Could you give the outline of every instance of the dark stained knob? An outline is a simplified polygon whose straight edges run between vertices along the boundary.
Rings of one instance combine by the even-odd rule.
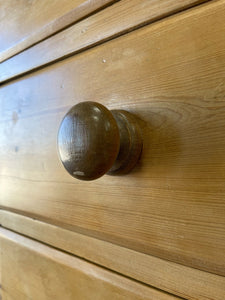
[[[106,173],[112,175],[117,175],[128,173],[136,164],[140,156],[142,148],[142,139],[140,129],[136,117],[130,113],[122,110],[114,110],[110,111],[101,104],[94,102],[81,102],[70,109],[62,121],[58,134],[58,149],[60,158],[66,170],[74,177],[83,180],[93,180],[102,176]]]

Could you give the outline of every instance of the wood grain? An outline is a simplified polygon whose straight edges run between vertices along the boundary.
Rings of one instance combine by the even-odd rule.
[[[98,10],[116,1],[117,0],[86,0],[88,1],[80,0],[52,0],[47,2],[44,0],[33,0],[29,1],[25,0],[9,0],[0,2],[0,26],[1,30],[0,49],[0,62],[5,60],[36,43],[59,31]]]
[[[206,1],[207,0],[185,0],[181,1],[167,0],[150,0],[146,1],[132,0],[123,0],[76,24],[27,50],[4,62],[0,66],[0,82],[3,82],[9,79],[41,66],[84,50],[90,47],[101,43],[139,27],[155,21],[172,14],[176,12]]]
[[[152,299],[167,300],[178,299],[178,297],[173,296],[141,284],[84,261],[78,258],[59,251],[37,242],[18,235],[0,227],[0,237],[2,245],[1,252],[2,259],[3,285],[3,300],[16,299],[20,300],[29,299],[68,299],[86,300],[125,299],[137,300]]]
[[[1,177],[0,204],[6,208],[82,233],[148,254],[225,276],[225,151],[225,103],[224,99],[225,91],[225,30],[224,25],[225,1],[214,1],[209,4],[141,29],[75,56],[1,87],[0,116],[1,120],[0,135],[0,153]],[[58,158],[56,147],[56,138],[60,122],[70,107],[79,102],[95,100],[101,103],[110,109],[123,109],[132,112],[142,120],[144,144],[142,158],[136,169],[128,176],[114,177],[105,176],[93,182],[79,182],[66,173]]]
[[[5,227],[45,243],[93,262],[149,285],[176,295],[186,299],[195,299],[202,300],[207,299],[224,300],[225,288],[225,277],[217,275],[181,265],[144,254],[97,239],[90,237],[33,219],[28,217],[9,212],[2,210],[0,213],[0,224]]]

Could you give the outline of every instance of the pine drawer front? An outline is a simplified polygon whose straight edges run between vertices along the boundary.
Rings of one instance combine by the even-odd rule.
[[[62,1],[58,0],[51,1],[47,6],[44,0],[33,2],[31,6],[25,6],[25,0],[18,1],[18,7],[13,11],[10,6],[12,0],[0,5],[0,11],[9,18],[3,18],[0,24],[5,30],[3,30],[2,45],[3,49],[0,48],[0,51],[4,49],[4,43],[10,43],[13,39],[13,45],[0,53],[0,61],[13,56],[0,64],[0,82],[4,82],[45,65],[80,52],[143,26],[157,21],[171,15],[202,3],[210,0],[185,0],[181,1],[167,0],[161,0],[160,2],[153,0],[142,1],[136,0],[88,0],[84,1],[80,0],[65,0],[62,6]],[[6,3],[6,7],[14,17],[10,18],[2,7]],[[55,12],[61,16],[50,22]],[[20,23],[24,18],[24,13],[30,17],[24,22]],[[24,31],[27,32],[27,36],[20,38]],[[66,14],[62,13],[71,8]],[[45,6],[44,13],[41,7]],[[35,24],[32,20],[35,15]],[[44,27],[42,22],[46,22]]]
[[[0,88],[1,102],[0,152],[1,178],[0,203],[3,208],[42,220],[65,228],[110,242],[141,252],[225,276],[225,172],[225,135],[224,131],[225,119],[225,30],[224,23],[225,1],[214,1],[145,27],[59,62],[4,85]],[[124,109],[134,113],[141,119],[144,143],[141,160],[133,172],[126,176],[120,177],[105,176],[93,182],[81,182],[69,176],[60,163],[56,147],[57,132],[62,118],[71,106],[81,101],[97,101],[112,109]]]
[[[120,300],[145,300],[149,299],[170,300],[181,299],[174,296],[146,286],[138,283],[80,259],[19,235],[4,229],[0,228],[1,256],[2,262],[1,266],[2,280],[2,300],[19,300],[30,299],[34,300],[39,299],[43,300],[47,299],[84,300],[92,299],[99,300],[111,299]]]
[[[0,6],[0,26],[1,30],[0,61],[1,62],[15,55],[52,35],[73,23],[74,23],[102,8],[115,2],[117,0],[52,0],[47,2],[44,0],[30,0],[32,1],[22,0],[17,1],[11,0],[1,1]]]

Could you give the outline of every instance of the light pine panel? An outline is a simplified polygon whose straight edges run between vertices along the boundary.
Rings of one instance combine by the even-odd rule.
[[[0,200],[3,207],[82,233],[124,246],[134,250],[225,276],[225,175],[224,171],[225,165],[225,103],[224,99],[225,93],[225,29],[224,25],[225,1],[216,1],[198,8],[136,31],[63,61],[2,87],[1,92],[0,162],[1,181]],[[137,114],[142,121],[144,144],[142,158],[136,169],[129,175],[121,177],[111,177],[107,176],[92,182],[81,182],[69,176],[63,168],[57,156],[56,143],[57,131],[62,118],[72,105],[85,100],[99,101],[109,108],[122,108]]]
[[[49,1],[43,0],[8,0],[6,1],[2,0],[0,3],[0,26],[1,30],[0,45],[0,62],[12,56],[64,28],[103,7],[116,1],[108,0],[53,0]]]
[[[4,81],[32,70],[49,63],[76,53],[121,35],[136,28],[150,23],[177,12],[206,1],[207,0],[185,0],[181,1],[167,0],[150,0],[146,1],[132,0],[122,0],[92,16],[76,24],[46,40],[23,52],[9,60],[3,62],[0,66],[0,82],[4,82]],[[66,20],[69,18],[63,18]],[[89,7],[89,2],[87,6]]]
[[[161,300],[180,299],[180,298],[164,293],[121,276],[75,257],[59,251],[37,242],[18,235],[0,227],[1,252],[2,260],[2,276],[3,300],[15,300],[34,299],[48,300],[52,299],[61,300],[75,300],[103,300],[107,299],[124,300],[152,300],[157,299]]]
[[[97,239],[68,230],[21,215],[6,211],[0,209],[0,223],[3,226],[12,230],[63,250],[120,273],[157,288],[179,296],[185,299],[195,299],[202,300],[207,299],[220,300],[224,300],[225,288],[225,277],[213,274],[172,262],[138,252],[104,241]]]

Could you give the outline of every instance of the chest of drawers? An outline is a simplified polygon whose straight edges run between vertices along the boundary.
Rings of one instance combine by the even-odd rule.
[[[54,299],[54,287],[62,283],[57,291],[60,299],[92,299],[172,299],[178,297],[189,299],[224,299],[225,291],[225,133],[225,32],[224,21],[225,1],[185,1],[181,4],[174,1],[121,1],[93,1],[71,5],[56,21],[51,21],[54,26],[50,26],[49,14],[45,24],[36,31],[28,30],[27,37],[22,43],[16,42],[14,47],[2,50],[0,101],[0,177],[0,215],[2,247],[2,275],[3,299]],[[141,158],[132,172],[123,176],[105,176],[93,181],[80,181],[67,174],[60,161],[57,150],[57,135],[60,124],[67,111],[74,105],[85,101],[96,101],[111,109],[122,109],[137,115],[143,138],[143,148]],[[17,274],[24,269],[30,279]],[[72,279],[78,282],[78,287],[72,288]],[[46,279],[42,268],[35,264],[46,267]],[[9,272],[15,263],[15,274]],[[42,288],[38,297],[38,285]]]

